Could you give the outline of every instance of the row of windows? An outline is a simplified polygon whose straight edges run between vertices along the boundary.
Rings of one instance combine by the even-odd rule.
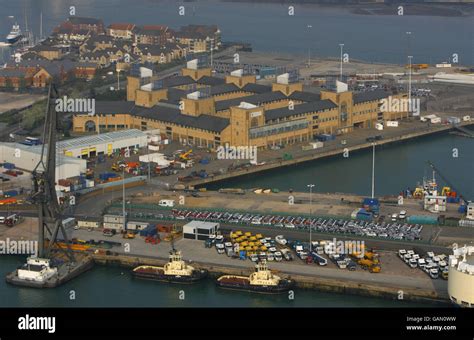
[[[295,124],[291,125],[263,131],[250,132],[250,137],[251,139],[268,136],[296,130],[304,129],[308,127],[308,123],[306,122],[301,122],[303,123]]]

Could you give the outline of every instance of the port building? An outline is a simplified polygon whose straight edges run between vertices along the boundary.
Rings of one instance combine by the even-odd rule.
[[[270,86],[257,83],[255,74],[246,74],[242,69],[236,70],[222,78],[214,77],[212,69],[203,65],[197,59],[189,61],[180,74],[161,79],[154,79],[153,75],[141,69],[133,70],[127,78],[127,101],[117,102],[96,102],[96,115],[92,117],[86,114],[74,113],[73,128],[76,133],[96,131],[113,131],[125,129],[137,129],[141,130],[158,129],[170,139],[188,144],[213,148],[223,144],[236,145],[249,145],[264,148],[274,145],[284,145],[313,140],[317,135],[325,133],[337,134],[346,133],[358,128],[374,128],[377,122],[398,120],[407,117],[407,112],[382,110],[382,100],[388,100],[390,96],[401,99],[407,98],[407,94],[395,94],[382,90],[356,93],[347,89],[347,85],[340,83],[334,91],[322,90],[318,93],[305,91],[296,74],[286,73],[278,76]]]
[[[147,144],[147,135],[142,131],[135,129],[105,133],[97,135],[85,136],[61,141],[57,143],[56,166],[56,181],[79,176],[87,171],[87,158],[94,157],[100,155],[109,155],[124,149],[129,149],[145,147]],[[13,163],[16,168],[30,172],[34,170],[41,158],[41,153],[42,145],[35,145],[31,146],[18,143],[6,143],[0,143],[0,161],[5,162]]]

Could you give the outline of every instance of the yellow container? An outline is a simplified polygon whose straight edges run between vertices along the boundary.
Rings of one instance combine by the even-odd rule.
[[[252,236],[251,232],[247,232],[244,234],[247,238],[248,237]]]

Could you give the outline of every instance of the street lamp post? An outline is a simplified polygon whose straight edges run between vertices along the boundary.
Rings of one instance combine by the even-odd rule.
[[[123,222],[123,229],[125,232],[126,228],[126,217],[125,192],[125,165],[122,165],[122,178],[123,204],[122,210]]]
[[[408,116],[410,116],[411,110],[411,94],[412,90],[411,90],[412,72],[412,60],[413,56],[408,56],[409,64],[409,71],[408,90]]]
[[[310,196],[310,211],[309,215],[311,220],[312,212],[312,190],[315,185],[313,184],[308,184],[307,187],[309,188]],[[310,253],[312,250],[312,225],[311,222],[309,226],[310,242],[309,240],[310,246],[309,244]]]
[[[339,43],[340,49],[340,80],[342,83],[342,74],[343,70],[342,72],[343,66],[343,49],[344,45],[342,42],[340,45]]]
[[[375,143],[372,143],[372,150],[373,148],[372,157],[372,182],[371,197],[374,198],[375,186]]]

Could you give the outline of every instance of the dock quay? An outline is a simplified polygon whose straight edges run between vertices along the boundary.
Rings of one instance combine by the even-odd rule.
[[[340,156],[342,157],[344,152],[350,153],[372,148],[372,143],[366,141],[366,137],[379,134],[383,136],[383,139],[376,142],[377,147],[389,145],[396,143],[406,142],[418,138],[452,131],[456,131],[471,138],[474,134],[466,128],[474,125],[473,121],[463,122],[455,125],[447,124],[428,124],[417,121],[402,121],[398,129],[390,131],[379,131],[362,129],[361,131],[354,131],[349,134],[340,136],[334,141],[319,149],[308,151],[301,151],[301,145],[287,147],[283,151],[292,155],[292,158],[285,160],[280,157],[276,157],[277,153],[281,156],[281,152],[269,151],[260,151],[258,161],[264,161],[265,164],[232,171],[225,173],[187,182],[186,184],[199,187],[233,178],[259,173],[279,168],[331,157]],[[346,145],[341,145],[339,141],[344,140],[348,141]]]
[[[399,299],[402,293],[404,300],[422,302],[428,302],[440,304],[449,304],[449,299],[447,293],[447,281],[439,281],[433,284],[428,278],[405,277],[400,275],[372,274],[365,272],[351,273],[301,264],[296,261],[292,263],[271,263],[272,270],[282,277],[288,276],[295,280],[296,287],[302,289],[309,289],[327,292],[375,297],[389,299]],[[102,254],[92,254],[94,262],[99,265],[113,265],[131,269],[139,265],[147,265],[162,266],[167,262],[165,257],[156,258],[119,254],[106,255]],[[222,275],[248,275],[252,272],[253,265],[248,261],[242,261],[234,260],[235,264],[221,264],[207,260],[208,261],[192,262],[193,267],[208,270],[210,278],[214,279]],[[313,272],[320,273],[312,276]]]

